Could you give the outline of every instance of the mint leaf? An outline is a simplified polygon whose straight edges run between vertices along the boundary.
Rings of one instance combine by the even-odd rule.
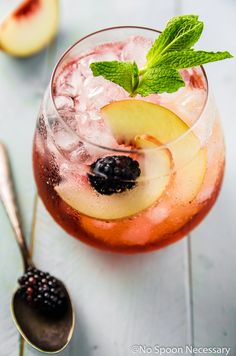
[[[197,42],[200,37],[203,30],[203,22],[198,21],[198,16],[192,15],[185,15],[172,18],[167,24],[165,29],[159,36],[149,51],[147,55],[147,67],[155,66],[160,56],[168,52],[189,49]]]
[[[134,61],[133,63],[129,62],[109,61],[102,62],[96,62],[89,64],[94,76],[102,76],[106,79],[111,81],[121,86],[128,92],[132,94],[136,88],[138,84],[139,80],[138,69],[137,65]]]
[[[144,96],[154,93],[173,92],[186,85],[179,73],[178,70],[233,57],[229,52],[217,52],[195,51],[192,47],[197,42],[200,37],[204,27],[203,22],[199,21],[198,16],[194,15],[185,15],[181,16],[173,17],[167,24],[165,29],[158,37],[146,55],[147,61],[144,67],[139,69],[136,63],[115,61],[107,62],[97,62],[90,65],[94,76],[102,76],[106,79],[118,84],[133,96],[137,94]]]
[[[147,96],[153,93],[174,92],[178,90],[181,87],[185,86],[185,83],[177,70],[164,66],[159,66],[159,67],[148,69],[144,75],[143,75],[138,87],[135,92],[136,93],[142,96]]]
[[[190,68],[196,66],[204,64],[210,62],[221,60],[228,58],[231,58],[232,56],[229,52],[225,51],[226,52],[211,52],[199,51],[188,50],[184,51],[175,51],[167,53],[160,57],[160,58],[156,63],[157,66],[162,65],[170,66],[171,68],[178,69]]]

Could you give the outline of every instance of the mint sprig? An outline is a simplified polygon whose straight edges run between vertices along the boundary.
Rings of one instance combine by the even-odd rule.
[[[133,63],[129,62],[109,61],[101,62],[91,63],[90,67],[92,70],[94,76],[98,76],[101,75],[105,78],[119,85],[124,88],[127,92],[132,93],[138,85],[139,79],[139,72],[137,64],[134,61]]]
[[[210,62],[217,61],[233,57],[227,51],[223,52],[212,52],[198,51],[186,50],[183,50],[179,51],[175,51],[168,53],[167,53],[160,57],[158,61],[156,62],[156,66],[162,66],[162,65],[170,67],[177,70],[181,69],[190,68],[196,66],[197,66]]]
[[[176,91],[181,87],[186,85],[179,72],[180,69],[189,68],[211,62],[233,57],[228,51],[220,52],[197,51],[192,48],[201,36],[203,29],[203,22],[199,21],[197,15],[185,15],[174,17],[167,23],[165,30],[161,33],[148,52],[146,57],[147,61],[143,68],[138,68],[136,63],[115,61],[93,62],[90,66],[94,76],[103,76],[104,78],[113,82],[124,88],[132,96],[138,94],[145,96],[155,93],[172,92]]]
[[[135,92],[137,94],[139,94],[144,97],[157,92],[158,87],[158,93],[169,92],[175,92],[181,87],[185,86],[185,83],[178,71],[174,69],[163,66],[151,68],[144,73]]]
[[[190,49],[199,39],[202,33],[204,24],[198,20],[198,16],[192,15],[186,15],[182,16],[174,17],[168,22],[164,31],[160,34],[147,54],[147,62],[146,64],[148,67],[155,66],[159,58],[164,54],[168,52],[174,51],[178,51],[186,49]]]

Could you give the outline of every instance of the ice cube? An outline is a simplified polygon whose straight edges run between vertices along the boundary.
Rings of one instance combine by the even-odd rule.
[[[159,202],[159,204],[146,211],[146,215],[145,215],[150,222],[151,224],[154,220],[156,224],[160,223],[163,221],[170,215],[171,207],[168,203],[168,200],[167,202],[163,200]]]
[[[80,101],[83,100],[87,103],[87,109],[92,110],[97,110],[114,100],[121,100],[128,96],[128,93],[122,88],[114,83],[107,80],[100,76],[98,77],[89,76],[84,82],[84,90],[83,95],[81,95]]]
[[[75,111],[79,113],[85,113],[87,110],[87,100],[86,95],[83,91],[83,93],[80,94],[82,95],[78,95],[75,99],[74,101],[75,103]]]
[[[90,99],[99,95],[104,92],[104,89],[101,85],[100,87],[96,87],[92,89],[88,95],[89,100]]]
[[[152,41],[146,38],[139,36],[131,36],[127,41],[127,42],[123,48],[121,55],[121,60],[126,61],[135,61],[139,67],[143,67],[146,62],[146,55],[152,44]]]
[[[74,109],[74,102],[72,98],[68,96],[64,96],[60,95],[61,96],[55,96],[54,98],[55,104],[58,110],[66,109],[70,110]]]
[[[86,143],[82,142],[81,142],[76,149],[72,152],[71,153],[70,160],[73,162],[79,163],[81,164],[90,165],[94,162],[94,158],[88,151],[87,146],[86,148]]]
[[[78,94],[80,93],[80,88],[82,87],[83,77],[82,77],[79,69],[74,69],[74,64],[72,64],[65,68],[63,73],[61,74],[57,80],[56,91],[56,95],[61,96],[65,95],[66,96],[74,97]]]
[[[188,86],[181,88],[176,92],[172,93],[164,93],[160,95],[160,103],[165,107],[176,113],[179,116],[190,126],[194,123],[201,113],[204,103],[206,96],[205,90],[199,89],[192,89]]]
[[[79,141],[76,135],[68,132],[65,130],[59,130],[55,133],[54,134],[54,139],[57,146],[64,151],[71,151],[75,149],[78,145],[78,141]]]
[[[94,61],[94,57],[93,55],[89,55],[79,60],[79,66],[80,74],[84,77],[82,78],[86,78],[92,74],[90,67],[90,64]]]

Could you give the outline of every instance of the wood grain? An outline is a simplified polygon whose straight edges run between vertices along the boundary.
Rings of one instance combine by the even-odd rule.
[[[34,57],[24,60],[13,59],[2,53],[0,55],[0,89],[1,93],[0,98],[0,105],[1,109],[0,118],[0,140],[4,141],[9,151],[12,165],[12,170],[15,177],[16,189],[21,210],[24,229],[27,239],[29,239],[31,229],[33,205],[35,190],[33,179],[31,161],[31,154],[32,140],[35,122],[42,93],[42,81],[45,77],[46,61],[46,51]],[[0,289],[0,311],[1,315],[0,324],[0,356],[18,355],[19,345],[18,346],[19,336],[11,319],[10,312],[10,307],[11,295],[14,290],[18,276],[22,273],[23,268],[13,235],[9,223],[1,205],[0,208],[0,274],[1,278]]]
[[[234,275],[236,270],[235,252],[236,248],[235,230],[236,192],[235,188],[236,176],[236,165],[235,161],[236,143],[235,137],[236,125],[235,93],[236,89],[236,74],[235,59],[219,63],[206,65],[209,81],[214,91],[217,104],[221,115],[225,136],[227,152],[226,161],[226,173],[223,188],[219,199],[212,211],[199,228],[192,233],[193,289],[194,333],[195,345],[211,345],[230,346],[232,355],[236,354],[236,341],[235,337],[236,323],[236,284]],[[205,33],[200,44],[209,50],[227,50],[236,55],[236,44],[234,37],[236,30],[236,2],[228,0],[223,2],[219,0],[195,1],[183,0],[183,12],[199,14],[205,24]]]

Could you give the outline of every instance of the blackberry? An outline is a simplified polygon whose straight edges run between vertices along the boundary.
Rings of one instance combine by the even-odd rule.
[[[60,281],[55,278],[48,273],[47,272],[43,272],[33,267],[29,267],[24,275],[17,280],[20,286],[18,292],[22,299],[34,308],[39,310],[40,312],[50,314],[54,316],[59,316],[63,314],[66,310],[67,306],[67,295],[63,286]]]
[[[90,173],[88,173],[88,179],[92,187],[99,193],[105,195],[111,195],[115,193],[120,193],[133,188],[136,184],[135,180],[139,177],[141,172],[139,167],[139,163],[135,160],[128,156],[106,156],[108,157],[101,158],[94,162],[90,167]]]

